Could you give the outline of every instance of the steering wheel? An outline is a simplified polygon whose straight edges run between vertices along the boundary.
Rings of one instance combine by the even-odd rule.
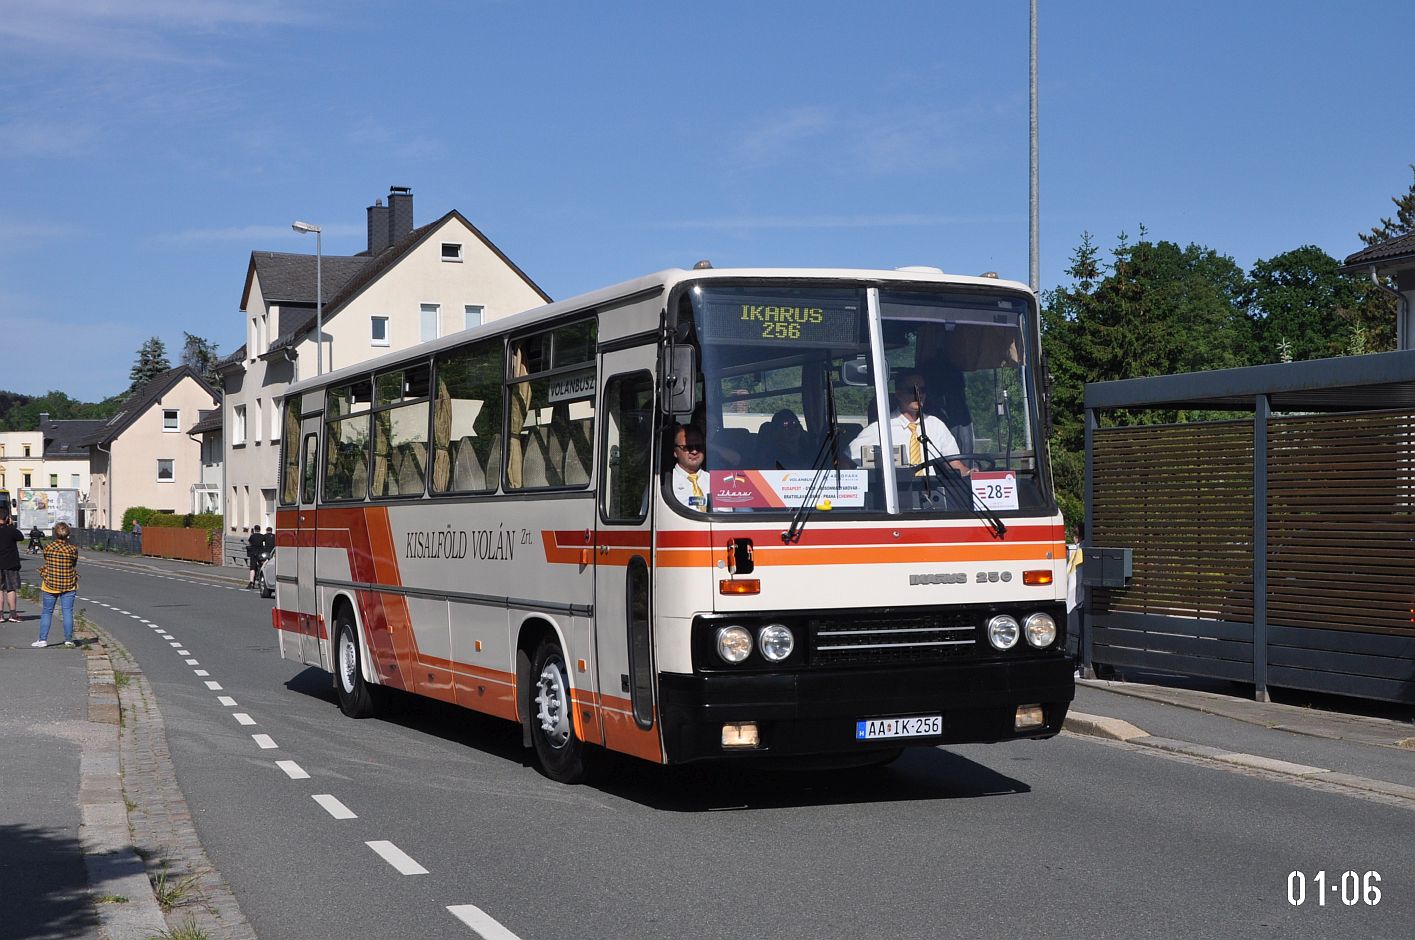
[[[963,453],[936,457],[925,461],[921,464],[907,469],[932,468],[941,473],[948,473],[959,475],[957,470],[951,466],[951,461],[959,460],[982,465],[981,469],[988,471],[994,470],[997,465],[996,459],[988,454],[976,453]]]

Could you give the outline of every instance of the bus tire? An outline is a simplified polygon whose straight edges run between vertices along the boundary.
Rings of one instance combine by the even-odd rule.
[[[386,693],[383,688],[370,686],[363,677],[357,630],[350,612],[345,607],[336,618],[335,645],[335,683],[339,707],[346,716],[353,718],[372,717],[380,712]]]
[[[565,784],[581,783],[588,774],[587,747],[575,734],[567,666],[558,642],[549,635],[539,643],[532,659],[531,674],[531,696],[528,712],[532,742],[542,771],[549,778]]]

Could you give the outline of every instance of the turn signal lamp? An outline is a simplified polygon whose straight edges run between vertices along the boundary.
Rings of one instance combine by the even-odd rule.
[[[760,579],[721,579],[719,583],[719,592],[723,595],[756,595],[760,593]]]
[[[1054,580],[1053,573],[1049,570],[1029,570],[1023,572],[1023,581],[1024,585],[1039,586],[1051,585]]]

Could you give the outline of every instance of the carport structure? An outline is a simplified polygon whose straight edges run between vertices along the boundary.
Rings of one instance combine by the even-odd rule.
[[[1086,389],[1086,552],[1082,578],[1087,590],[1081,651],[1083,663],[1103,673],[1116,667],[1249,682],[1264,701],[1271,686],[1415,704],[1415,349],[1395,352],[1091,384]],[[1159,425],[1124,424],[1127,411],[1248,412],[1250,416]]]

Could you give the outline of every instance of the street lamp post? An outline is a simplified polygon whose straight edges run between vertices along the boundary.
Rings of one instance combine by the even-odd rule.
[[[300,234],[314,233],[316,237],[316,351],[317,375],[322,375],[322,274],[321,270],[322,262],[322,227],[296,220],[292,225],[292,229]]]

